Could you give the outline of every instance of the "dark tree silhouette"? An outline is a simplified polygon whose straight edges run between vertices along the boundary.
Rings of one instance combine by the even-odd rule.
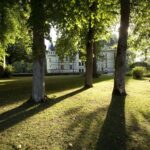
[[[116,95],[126,95],[125,84],[125,80],[126,62],[126,54],[127,48],[128,30],[129,25],[130,7],[130,0],[120,0],[121,8],[121,13],[120,11],[121,17],[120,24],[119,37],[117,51],[117,53],[115,65],[115,70],[114,85],[113,94]]]

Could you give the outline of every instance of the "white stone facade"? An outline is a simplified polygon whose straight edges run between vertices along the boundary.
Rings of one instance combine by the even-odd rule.
[[[85,63],[81,61],[79,57],[79,53],[75,56],[74,60],[70,60],[69,57],[64,58],[64,59],[62,62],[59,58],[54,49],[50,49],[50,48],[46,51],[46,55],[47,71],[49,73],[81,73],[85,72]],[[104,50],[106,51],[102,51],[98,57],[97,55],[97,71],[99,72],[103,72],[105,73],[110,72],[114,72],[115,53],[115,51],[113,50]]]
[[[115,54],[116,56],[115,50],[104,50],[106,51],[103,51],[100,53],[100,57],[97,58],[97,71],[100,72],[107,72],[105,73],[110,72],[114,72],[115,62]]]

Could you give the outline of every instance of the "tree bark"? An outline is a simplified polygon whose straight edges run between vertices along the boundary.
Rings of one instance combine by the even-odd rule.
[[[5,70],[6,66],[6,54],[4,52],[3,59],[3,67]]]
[[[117,50],[117,54],[115,64],[115,72],[114,83],[113,94],[116,95],[126,95],[125,84],[125,80],[126,62],[126,54],[127,48],[128,30],[129,25],[130,7],[130,0],[120,0],[121,8],[121,19],[120,24],[119,37]]]
[[[35,102],[39,102],[45,100],[45,83],[44,79],[45,69],[45,53],[44,36],[44,6],[43,1],[31,0],[32,16],[31,15],[32,19],[33,37],[33,45],[32,49],[33,59],[33,72],[32,89],[32,100]]]
[[[89,88],[93,86],[93,51],[94,47],[95,35],[95,26],[96,22],[94,18],[94,24],[95,22],[94,27],[92,24],[93,20],[91,16],[89,20],[89,26],[88,30],[89,28],[87,35],[86,51],[86,67],[85,82],[85,87]],[[97,7],[98,4],[97,1],[94,1],[92,5],[89,8],[90,12],[90,16],[92,15],[92,13],[96,15],[96,12],[98,8]]]
[[[96,42],[94,40],[93,47],[93,56],[94,54],[93,59],[93,78],[98,78],[97,65],[97,51]]]
[[[93,34],[94,36],[94,32],[93,28],[91,28],[90,24],[89,26],[89,30],[87,36],[86,51],[86,66],[85,81],[85,87],[88,88],[92,87],[93,85],[92,86],[93,82],[93,39],[94,41],[93,37],[94,38]]]

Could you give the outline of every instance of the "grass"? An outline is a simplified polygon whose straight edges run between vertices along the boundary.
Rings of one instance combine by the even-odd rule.
[[[127,89],[128,95],[125,97],[112,97],[111,94],[113,86],[113,81],[111,76],[102,76],[94,81],[94,87],[90,89],[86,89],[82,88],[84,81],[83,77],[79,76],[52,76],[50,77],[46,77],[46,92],[50,98],[46,103],[38,104],[32,104],[26,101],[29,99],[31,91],[31,77],[19,77],[6,80],[0,80],[0,150],[16,150],[20,149],[25,150],[149,150],[150,146],[150,103],[150,83],[148,78],[141,80],[136,80],[129,77],[127,79]]]

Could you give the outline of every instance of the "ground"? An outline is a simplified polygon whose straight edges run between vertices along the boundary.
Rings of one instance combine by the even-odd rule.
[[[46,91],[49,98],[47,102],[36,105],[26,101],[29,99],[31,92],[32,77],[14,77],[10,79],[0,80],[0,150],[16,150],[20,149],[25,150],[149,150],[150,146],[150,102],[150,83],[148,78],[141,80],[136,80],[129,77],[126,79],[127,91],[128,95],[125,97],[112,97],[113,79],[109,76],[102,76],[94,81],[94,87],[90,89],[86,89],[82,88],[85,79],[81,76],[51,76],[46,78]]]

